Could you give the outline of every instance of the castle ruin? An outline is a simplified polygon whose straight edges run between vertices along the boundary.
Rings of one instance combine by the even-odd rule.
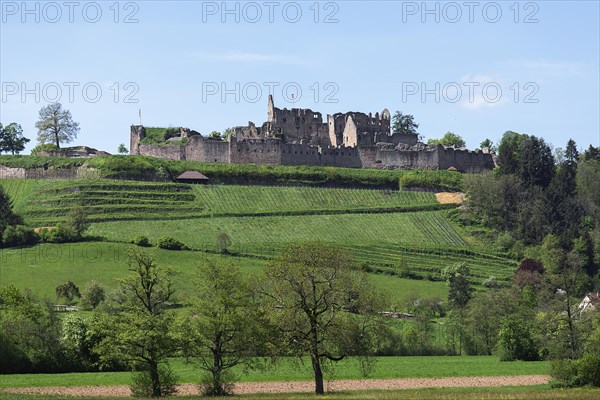
[[[161,144],[142,143],[146,135],[144,126],[136,125],[131,127],[130,144],[131,154],[178,160],[225,163],[245,163],[283,165],[306,165],[363,168],[394,169],[455,169],[461,172],[478,173],[492,169],[495,165],[493,155],[485,150],[472,151],[439,145],[427,145],[419,142],[417,134],[391,133],[391,116],[387,109],[374,115],[357,112],[338,113],[328,116],[324,123],[322,114],[308,109],[293,108],[289,110],[276,108],[272,96],[268,98],[268,119],[258,128],[251,120],[247,126],[235,127],[233,135],[226,141],[205,137],[196,132],[183,127],[178,135]]]

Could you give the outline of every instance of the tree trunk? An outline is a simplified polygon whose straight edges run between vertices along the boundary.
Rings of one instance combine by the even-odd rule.
[[[152,386],[152,397],[161,397],[162,393],[161,392],[161,388],[159,375],[158,368],[158,363],[155,361],[151,361],[150,364],[150,371]]]
[[[221,378],[222,368],[222,361],[220,351],[214,349],[213,354],[213,367],[212,371],[213,385],[214,395],[221,396],[225,395],[223,388],[223,383]]]
[[[324,395],[323,375],[320,360],[317,353],[313,352],[311,355],[312,367],[313,367],[315,383],[315,393],[318,395]]]
[[[569,298],[570,291],[567,294],[567,313],[569,333],[570,340],[571,354],[569,358],[573,359],[576,358],[577,349],[576,348],[575,328],[574,328],[570,297]]]

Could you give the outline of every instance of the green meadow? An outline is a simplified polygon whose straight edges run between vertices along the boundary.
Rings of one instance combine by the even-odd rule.
[[[88,281],[95,280],[106,286],[109,290],[117,288],[115,279],[128,275],[127,252],[130,245],[104,242],[85,242],[68,244],[42,244],[31,247],[15,249],[0,249],[0,286],[12,284],[22,289],[30,288],[34,294],[54,300],[56,286],[69,280],[74,281],[81,289]],[[231,263],[238,266],[242,272],[249,274],[259,274],[266,260],[248,257],[237,257],[190,251],[173,251],[158,249],[147,249],[154,254],[158,263],[162,266],[167,266],[179,271],[176,281],[180,289],[176,297],[178,301],[185,303],[187,298],[193,293],[193,281],[197,275],[197,266],[209,260]],[[443,298],[447,295],[447,288],[444,282],[433,282],[425,280],[413,280],[379,274],[369,274],[376,286],[387,292],[393,301],[400,302],[412,294],[433,295]]]
[[[545,361],[535,362],[500,362],[496,356],[407,356],[405,357],[376,357],[373,369],[367,377],[371,379],[423,378],[475,376],[508,376],[542,374],[548,374],[549,363]],[[24,374],[2,375],[0,379],[0,387],[39,387],[48,386],[129,385],[131,377],[130,372],[96,372],[94,373],[44,374]],[[233,371],[241,382],[292,381],[312,380],[310,360],[301,361],[297,359],[286,358],[271,366],[267,360],[260,369],[252,370],[247,373],[238,368]],[[350,358],[340,362],[325,372],[325,379],[365,379],[358,360]],[[191,364],[186,363],[183,359],[173,359],[169,362],[182,383],[194,383],[199,381],[198,370]]]

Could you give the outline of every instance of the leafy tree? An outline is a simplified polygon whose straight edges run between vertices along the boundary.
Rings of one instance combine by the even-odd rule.
[[[575,163],[576,165],[579,160],[579,153],[575,142],[572,138],[568,140],[565,152],[565,161],[573,166]]]
[[[231,240],[228,234],[224,232],[222,232],[218,234],[217,239],[217,244],[220,250],[221,254],[227,254],[228,252],[228,248],[231,244]]]
[[[523,158],[522,149],[522,143],[529,135],[521,134],[511,131],[506,131],[503,136],[498,147],[498,152],[499,152],[497,161],[499,165],[499,171],[503,174],[514,174],[518,172]]]
[[[500,361],[514,361],[516,360],[531,361],[539,359],[537,348],[533,336],[533,327],[531,322],[516,314],[514,314],[501,319],[497,345]]]
[[[39,239],[39,236],[32,229],[25,226],[19,225],[14,226],[8,226],[4,231],[1,238],[3,243],[7,246],[22,246],[31,245],[37,243]]]
[[[407,348],[410,349],[410,353],[414,355],[432,355],[435,351],[434,347],[433,324],[432,319],[438,316],[445,316],[445,310],[443,309],[441,299],[433,297],[431,298],[421,298],[409,295],[406,301],[405,309],[413,316],[413,321],[410,325],[404,332],[403,338]]]
[[[7,226],[21,224],[22,220],[18,215],[13,212],[13,205],[12,201],[2,185],[0,185],[0,238]]]
[[[451,349],[453,354],[462,354],[462,350],[465,345],[467,340],[466,323],[466,307],[471,297],[472,289],[468,277],[470,273],[469,267],[464,263],[460,263],[453,266],[445,268],[442,272],[442,277],[445,278],[449,286],[448,303],[451,309],[448,320],[447,331],[451,339]],[[456,342],[455,337],[459,339],[456,347]]]
[[[463,138],[459,135],[455,134],[452,132],[448,132],[440,139],[429,139],[427,143],[431,145],[440,144],[448,147],[453,146],[458,148],[462,148],[466,146],[466,143]]]
[[[515,175],[501,175],[496,178],[493,173],[487,173],[485,174],[478,174],[466,177],[467,196],[469,208],[469,212],[479,218],[483,224],[489,227],[497,228],[503,231],[510,231],[515,228],[517,221],[517,213],[520,205],[522,204],[520,196],[522,183]]]
[[[176,239],[172,238],[168,236],[161,236],[157,241],[156,245],[160,248],[168,250],[186,250],[189,248],[184,243]]]
[[[576,179],[577,191],[582,206],[588,215],[594,216],[599,226],[600,226],[600,161],[586,156],[584,161],[578,166]]]
[[[72,281],[68,281],[68,282],[61,284],[57,286],[55,291],[58,299],[66,299],[67,303],[71,303],[75,298],[81,298],[81,295],[79,289]]]
[[[451,307],[461,309],[465,307],[471,298],[472,289],[468,278],[470,271],[469,267],[464,263],[460,263],[453,266],[445,268],[442,272],[442,277],[445,278],[449,286],[448,302]]]
[[[92,341],[90,336],[90,320],[79,315],[70,314],[65,316],[62,320],[62,342],[65,348],[65,351],[70,363],[79,370],[92,370],[95,359],[91,352]]]
[[[544,268],[541,262],[533,259],[526,258],[522,260],[513,277],[513,284],[520,289],[522,289],[528,286],[535,290],[536,292],[540,290],[543,278]]]
[[[488,148],[491,152],[495,152],[497,151],[497,147],[494,143],[493,141],[488,138],[486,138],[480,143],[480,147],[481,149]]]
[[[600,145],[599,147],[595,147],[590,144],[589,148],[585,151],[584,156],[584,160],[587,161],[593,160],[596,161],[600,161]]]
[[[118,153],[121,154],[127,154],[129,152],[125,145],[123,143],[118,146]]]
[[[28,291],[23,292],[12,285],[8,285],[0,290],[0,373],[58,372],[64,369],[64,350],[60,338],[60,321],[57,316],[50,308],[36,300]]]
[[[580,300],[580,296],[585,290],[586,276],[583,270],[581,257],[574,252],[566,252],[560,245],[560,239],[550,236],[543,243],[544,261],[550,273],[545,274],[545,283],[547,287],[547,297],[544,301],[547,305],[548,312],[552,313],[558,323],[549,324],[550,331],[545,334],[558,342],[553,345],[554,351],[553,357],[566,358],[576,358],[581,355],[582,347],[582,331],[578,321],[577,305]]]
[[[545,188],[549,185],[553,177],[555,169],[554,159],[550,147],[545,143],[544,139],[533,136],[528,136],[522,142],[519,152],[522,158],[520,160],[518,174],[526,186],[538,185]]]
[[[167,310],[168,303],[172,301],[176,289],[172,280],[176,272],[169,268],[161,268],[155,261],[153,257],[136,248],[131,248],[128,257],[128,264],[131,275],[118,281],[123,295],[123,303],[109,304],[98,323],[103,337],[94,350],[103,362],[111,362],[116,359],[123,360],[141,372],[137,375],[132,388],[138,393],[145,393],[153,397],[172,395],[175,390],[172,374],[169,369],[163,366],[174,350],[177,344],[172,331],[174,319],[173,313]]]
[[[76,206],[71,209],[67,215],[66,219],[65,228],[75,233],[76,236],[81,237],[88,228],[90,223],[89,222],[87,214],[85,210],[82,206]]]
[[[516,236],[526,244],[532,244],[539,243],[549,232],[549,227],[547,203],[544,198],[544,190],[539,186],[533,186],[520,193],[516,214],[516,225],[514,229]]]
[[[262,289],[268,304],[271,308],[273,321],[287,348],[297,356],[309,355],[313,369],[316,394],[323,394],[323,363],[327,361],[339,361],[350,355],[368,355],[377,337],[378,320],[377,315],[381,302],[365,274],[353,269],[347,254],[338,248],[318,243],[310,243],[287,247],[282,255],[267,265]]]
[[[217,140],[221,140],[222,138],[221,133],[217,131],[213,131],[208,135],[208,139]]]
[[[0,153],[5,152],[10,152],[13,154],[18,154],[25,149],[25,144],[31,140],[24,137],[22,128],[19,124],[13,123],[10,124],[5,127],[4,128],[0,122]]]
[[[565,159],[565,151],[563,148],[559,147],[558,147],[553,150],[553,155],[555,162],[555,164],[559,165],[563,163]]]
[[[39,119],[35,125],[38,130],[38,140],[39,144],[54,143],[58,149],[61,143],[70,143],[76,138],[80,129],[78,123],[73,121],[70,110],[63,110],[61,103],[53,103],[42,108],[39,112]]]
[[[467,320],[471,330],[478,354],[492,355],[495,349],[500,328],[500,323],[502,318],[512,313],[518,306],[516,298],[509,289],[502,289],[477,292],[469,303],[467,315]]]
[[[232,393],[232,378],[231,369],[239,365],[251,367],[255,356],[264,343],[261,339],[265,337],[264,332],[267,324],[262,312],[251,292],[248,282],[238,268],[230,264],[219,264],[211,260],[199,268],[199,273],[195,283],[195,291],[198,295],[193,303],[189,325],[184,334],[188,338],[185,348],[185,354],[195,360],[198,368],[207,373],[202,382],[203,394],[214,396],[224,396]]]
[[[235,129],[232,127],[226,129],[225,130],[222,135],[221,135],[224,141],[229,141],[231,137],[235,135]]]
[[[555,174],[545,194],[546,198],[546,202],[545,207],[547,216],[546,218],[550,226],[552,233],[562,238],[563,245],[569,243],[579,234],[580,222],[584,211],[577,195],[577,174],[579,154],[574,141],[570,139],[567,144],[564,160],[559,166],[558,173]]]
[[[105,300],[105,289],[101,284],[94,280],[89,282],[84,289],[82,296],[82,303],[88,305],[95,309],[99,304]]]
[[[396,111],[392,118],[392,130],[394,133],[407,134],[417,134],[416,130],[419,126],[419,124],[415,123],[413,115],[408,114],[404,114],[400,111]]]

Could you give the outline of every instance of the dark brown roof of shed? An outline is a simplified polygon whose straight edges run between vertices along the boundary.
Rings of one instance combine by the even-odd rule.
[[[186,171],[176,178],[176,179],[181,180],[207,180],[210,179],[201,173],[196,171],[195,171]]]

